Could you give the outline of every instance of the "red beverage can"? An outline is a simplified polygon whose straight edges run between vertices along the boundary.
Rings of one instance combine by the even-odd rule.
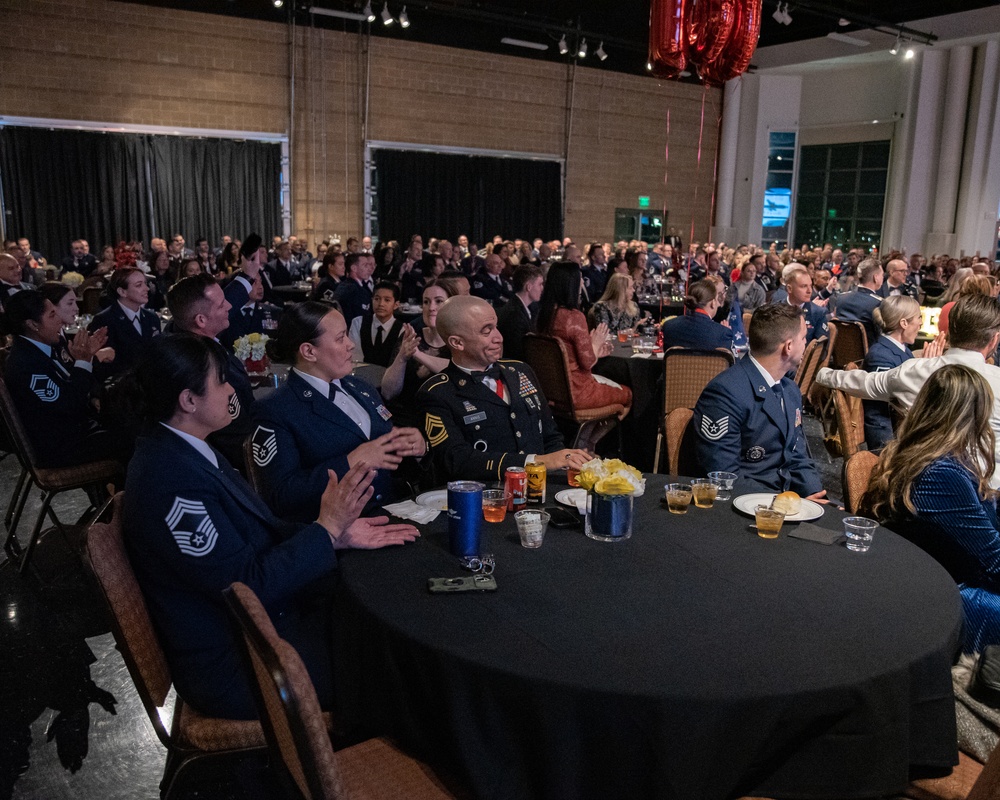
[[[508,506],[508,511],[512,512],[520,510],[525,507],[527,499],[527,473],[524,467],[513,466],[507,468],[505,474],[505,489],[510,494],[510,498]]]

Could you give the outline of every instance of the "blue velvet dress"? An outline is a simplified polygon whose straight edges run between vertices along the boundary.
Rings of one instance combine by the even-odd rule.
[[[928,466],[913,484],[912,498],[918,514],[890,523],[889,527],[929,553],[950,573],[958,585],[962,599],[965,619],[962,647],[965,653],[979,652],[986,646],[1000,643],[1000,527],[995,500],[983,500],[978,496],[974,479],[966,469],[954,459],[944,458]]]

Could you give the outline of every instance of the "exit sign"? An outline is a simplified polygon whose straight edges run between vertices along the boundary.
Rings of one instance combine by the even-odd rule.
[[[640,208],[650,208],[650,196],[638,196],[638,204]]]

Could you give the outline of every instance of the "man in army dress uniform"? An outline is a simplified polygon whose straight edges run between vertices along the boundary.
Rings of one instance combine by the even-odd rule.
[[[502,482],[507,467],[535,463],[544,464],[549,471],[569,467],[578,468],[591,457],[585,450],[565,449],[544,396],[530,367],[519,361],[500,360],[504,339],[498,330],[496,313],[486,300],[471,296],[457,296],[449,299],[440,308],[436,322],[437,330],[450,348],[452,359],[445,371],[427,380],[418,393],[418,405],[424,416],[424,431],[447,480],[460,479]]]
[[[825,495],[820,476],[808,452],[802,424],[801,395],[794,381],[786,376],[801,361],[806,345],[806,323],[801,309],[787,303],[764,305],[754,312],[750,328],[750,353],[709,383],[697,403],[692,424],[698,460],[703,471],[727,471],[737,474],[742,481],[775,492],[792,490],[804,497],[819,499]]]

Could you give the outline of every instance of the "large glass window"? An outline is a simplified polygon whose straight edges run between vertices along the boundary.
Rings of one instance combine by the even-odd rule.
[[[795,238],[798,245],[819,245],[829,242],[839,248],[880,246],[890,144],[888,140],[830,145],[803,146],[800,150],[800,163],[795,222]]]
[[[769,139],[768,169],[766,180],[761,233],[762,244],[765,248],[774,242],[783,243],[788,241],[791,212],[792,193],[794,174],[796,137],[796,132],[770,132]]]

